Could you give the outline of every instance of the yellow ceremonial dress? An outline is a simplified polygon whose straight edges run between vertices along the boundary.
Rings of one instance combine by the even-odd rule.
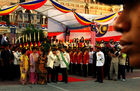
[[[25,83],[26,81],[26,77],[28,70],[28,59],[29,61],[28,56],[24,55],[22,55],[20,59],[21,60],[20,63],[20,68],[21,78],[20,78],[22,83]]]

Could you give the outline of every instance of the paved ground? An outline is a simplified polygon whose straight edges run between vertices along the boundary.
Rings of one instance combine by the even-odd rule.
[[[135,73],[128,73],[127,76],[127,81],[125,82],[120,81],[116,81],[104,80],[104,83],[98,83],[93,81],[96,80],[90,77],[85,78],[79,77],[77,78],[81,78],[86,80],[88,81],[76,82],[72,82],[67,84],[59,82],[57,84],[55,83],[51,83],[47,85],[26,85],[24,86],[19,84],[19,82],[0,82],[0,91],[140,91],[140,70],[136,70],[136,71],[133,72]]]

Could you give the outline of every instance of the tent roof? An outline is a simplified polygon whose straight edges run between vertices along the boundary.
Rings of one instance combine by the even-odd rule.
[[[78,26],[82,26],[76,19],[73,13],[72,12],[68,13],[64,13],[58,10],[53,6],[49,0],[43,5],[43,6],[35,10],[34,11],[38,12],[57,22],[67,26],[74,26],[72,25],[76,26],[74,25]],[[85,14],[79,14],[81,15],[87,19],[91,21],[93,19],[97,17],[99,17],[99,15],[95,15]],[[22,9],[22,7],[19,7],[15,10],[19,11],[18,10]]]

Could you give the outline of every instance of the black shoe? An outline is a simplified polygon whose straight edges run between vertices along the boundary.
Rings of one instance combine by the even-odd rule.
[[[98,82],[101,83],[103,83],[103,81]]]
[[[50,81],[55,83],[57,81],[54,80]]]
[[[50,83],[50,81],[47,81],[47,83]]]
[[[65,82],[62,80],[60,81],[58,82]]]
[[[96,82],[100,82],[97,80],[93,81]]]

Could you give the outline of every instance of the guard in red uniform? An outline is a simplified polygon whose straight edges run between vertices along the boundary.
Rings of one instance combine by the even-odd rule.
[[[81,68],[83,64],[82,62],[83,58],[83,54],[80,48],[79,48],[77,56],[77,69],[78,75],[82,75],[82,69]]]
[[[75,47],[73,51],[75,52],[73,52],[73,56],[72,63],[73,61],[72,68],[73,74],[76,74],[77,62],[77,52]]]
[[[85,48],[85,50],[83,56],[83,71],[84,77],[87,77],[88,68],[89,60],[89,55],[88,48]]]

